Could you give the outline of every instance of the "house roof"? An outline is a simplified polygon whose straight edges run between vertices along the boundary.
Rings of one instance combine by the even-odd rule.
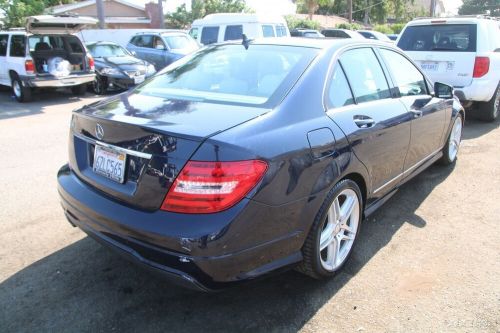
[[[73,11],[77,9],[89,6],[96,4],[96,0],[84,0],[86,1],[82,1],[74,3],[50,7],[50,11],[55,14],[56,14]],[[144,5],[135,4],[124,0],[109,0],[111,1],[119,3],[126,6],[141,10],[145,10],[145,9]]]

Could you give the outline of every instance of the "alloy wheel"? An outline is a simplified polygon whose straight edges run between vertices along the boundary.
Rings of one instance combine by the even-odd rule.
[[[455,120],[453,127],[450,134],[449,144],[448,155],[450,161],[454,161],[458,152],[459,146],[460,146],[462,130],[462,124],[461,117],[457,117]]]
[[[322,267],[328,271],[334,271],[341,266],[348,256],[353,245],[358,230],[359,218],[359,207],[360,203],[356,192],[351,189],[345,189],[335,198],[328,211],[327,217],[320,235],[319,246],[320,259]]]

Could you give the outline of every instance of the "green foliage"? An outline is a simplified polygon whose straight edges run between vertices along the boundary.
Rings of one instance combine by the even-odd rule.
[[[467,15],[484,14],[497,17],[500,17],[500,0],[463,0],[463,3],[458,12],[461,15]]]
[[[189,27],[194,20],[201,18],[209,14],[218,13],[233,13],[250,12],[250,10],[245,4],[245,0],[191,0],[191,11],[188,11],[185,4],[179,6],[175,12],[166,15],[166,25],[171,28],[183,29]]]
[[[337,24],[335,28],[340,29],[354,30],[358,30],[362,29],[362,26],[360,24],[354,23],[348,24],[350,23],[339,23],[341,24]]]
[[[320,28],[320,23],[316,21],[307,19],[301,19],[293,16],[293,15],[289,15],[284,17],[290,30],[292,29],[299,28],[303,28],[319,30]]]
[[[386,34],[390,34],[394,33],[392,27],[388,25],[384,24],[378,24],[373,27],[373,30]]]
[[[3,19],[4,23],[4,28],[23,27],[25,26],[25,18],[29,16],[42,14],[44,10],[48,7],[61,4],[70,3],[74,1],[68,0],[0,0],[0,11],[3,11],[5,18]]]
[[[328,6],[333,4],[335,0],[298,0],[296,1],[297,7],[297,12],[300,13],[309,14],[309,18],[311,19],[315,12],[322,6]]]
[[[390,26],[394,34],[399,34],[402,30],[406,24],[407,23],[395,23],[397,24],[393,24]]]

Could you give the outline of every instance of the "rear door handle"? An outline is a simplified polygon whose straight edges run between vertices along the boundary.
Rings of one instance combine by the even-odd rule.
[[[366,116],[357,115],[353,117],[353,119],[356,125],[360,128],[368,128],[372,127],[375,123],[375,120],[370,117]]]

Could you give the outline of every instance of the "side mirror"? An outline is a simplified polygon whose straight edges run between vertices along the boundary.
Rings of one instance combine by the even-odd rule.
[[[446,84],[438,82],[434,82],[434,93],[437,98],[442,98],[446,99],[453,98],[453,87],[450,86]]]
[[[136,56],[136,54],[137,56],[136,51],[132,51],[134,50],[130,51],[128,51],[132,54],[130,55]]]

